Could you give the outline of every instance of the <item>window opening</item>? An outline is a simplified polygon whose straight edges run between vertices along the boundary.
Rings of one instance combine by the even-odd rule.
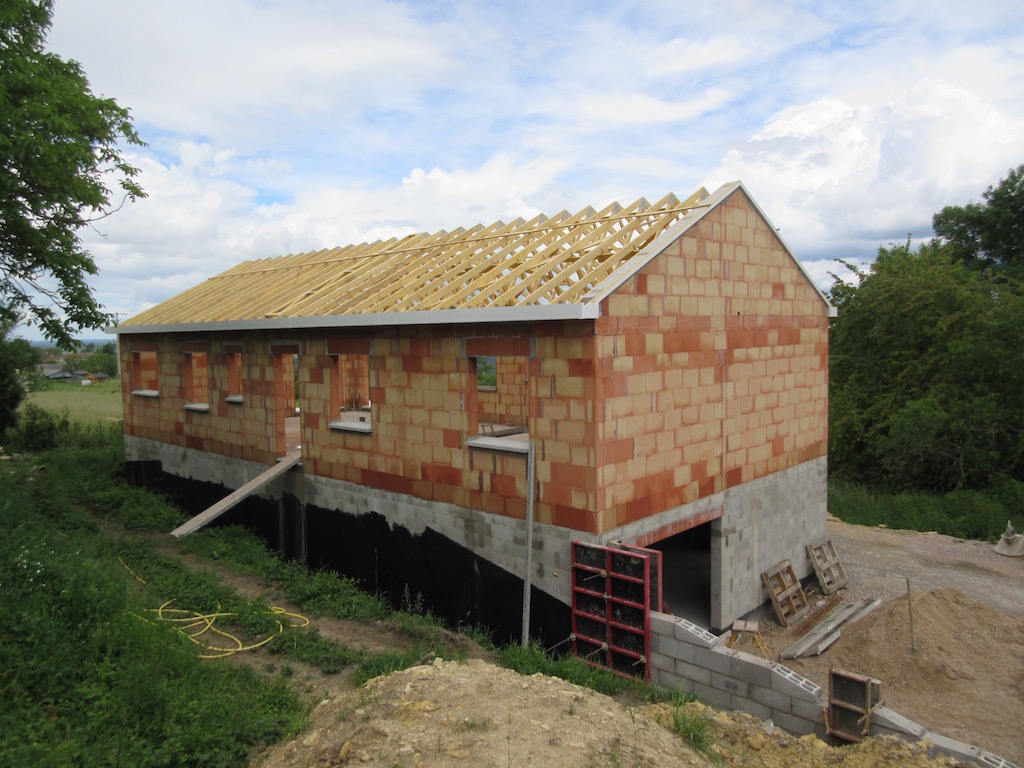
[[[134,395],[155,397],[159,395],[158,386],[158,359],[156,351],[133,351],[132,356],[132,382],[135,387],[132,391]]]
[[[470,381],[476,385],[477,423],[476,435],[472,436],[467,443],[472,447],[484,449],[525,453],[528,449],[528,356],[478,356],[469,358],[471,362]]]
[[[207,352],[186,352],[185,357],[185,407],[190,410],[209,410],[209,381]]]
[[[331,366],[328,372],[331,392],[329,428],[349,431],[372,432],[369,372],[369,359],[367,355],[340,354],[330,356]]]
[[[227,371],[227,394],[225,398],[227,402],[242,403],[242,354],[240,350],[227,349],[226,353]]]

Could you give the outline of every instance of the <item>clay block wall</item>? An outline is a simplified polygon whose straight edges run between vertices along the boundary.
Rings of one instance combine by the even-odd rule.
[[[493,391],[479,390],[478,395],[480,420],[497,424],[506,424],[523,427],[527,427],[527,413],[526,386],[528,382],[527,362],[528,358],[516,357],[497,357],[496,362],[496,385]]]
[[[245,345],[242,366],[242,403],[227,402],[227,396],[239,393],[230,391],[228,371],[233,352],[240,344],[235,340],[226,343],[218,339],[201,339],[167,336],[121,336],[119,342],[122,370],[132,372],[122,383],[125,434],[132,436],[266,464],[273,463],[277,455],[274,418],[273,365],[269,350],[258,345]],[[208,371],[206,380],[208,411],[186,409],[186,403],[197,402],[194,390],[188,398],[190,367],[189,354],[198,356],[205,353]],[[133,352],[153,352],[157,368],[153,387],[139,387],[132,369]],[[132,391],[141,388],[152,389],[159,393],[154,397],[133,395]]]
[[[785,250],[774,231],[739,190],[605,300],[603,316],[595,321],[598,401],[597,440],[601,527],[605,531],[827,454],[828,307]]]
[[[469,448],[465,440],[478,434],[480,419],[523,424],[536,444],[537,521],[602,535],[824,456],[827,448],[827,307],[755,208],[739,190],[606,298],[598,320],[474,326],[390,327],[356,330],[287,331],[289,338],[263,331],[220,337],[122,336],[122,370],[128,370],[132,350],[148,346],[158,351],[160,398],[131,396],[135,383],[125,381],[126,433],[268,464],[284,452],[284,417],[293,413],[292,354],[297,354],[302,451],[312,474],[519,518],[525,515],[525,457]],[[369,433],[332,428],[342,379],[365,373],[372,405]],[[185,351],[206,352],[209,369],[210,413],[184,410]],[[476,388],[475,359],[483,355],[498,358],[499,387],[493,402]],[[242,344],[242,403],[227,402],[229,370]],[[678,531],[680,520],[672,531],[648,531],[648,542]]]

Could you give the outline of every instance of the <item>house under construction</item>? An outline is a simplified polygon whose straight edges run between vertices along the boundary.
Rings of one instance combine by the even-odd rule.
[[[826,511],[828,319],[834,311],[740,182],[706,193],[605,207],[241,263],[116,327],[123,374],[124,424],[128,466],[179,484],[212,501],[278,465],[276,475],[249,486],[254,494],[229,516],[261,527],[285,549],[359,577],[371,588],[398,594],[406,585],[451,619],[497,624],[515,612],[527,566],[543,618],[566,614],[572,591],[572,541],[658,547],[664,552],[662,584],[667,601],[698,599],[709,627],[722,628],[768,599],[759,574],[787,558],[801,577],[811,572],[804,546],[824,536]]]

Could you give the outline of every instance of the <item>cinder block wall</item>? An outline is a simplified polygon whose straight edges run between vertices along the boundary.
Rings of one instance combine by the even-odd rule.
[[[718,637],[684,619],[660,613],[651,612],[651,681],[658,685],[695,694],[704,702],[716,708],[746,712],[795,734],[814,733],[823,739],[827,737],[825,715],[829,696],[815,683],[779,663],[731,648]],[[872,709],[869,735],[874,736],[896,736],[912,742],[929,741],[929,757],[944,755],[978,764],[1000,768],[1015,768],[1012,764],[985,750],[932,732],[885,706]]]
[[[780,664],[727,647],[718,637],[684,619],[651,612],[651,681],[662,686],[695,694],[703,701],[718,708],[747,712],[794,733],[816,733],[825,736],[824,712],[827,705],[827,697],[819,686]]]

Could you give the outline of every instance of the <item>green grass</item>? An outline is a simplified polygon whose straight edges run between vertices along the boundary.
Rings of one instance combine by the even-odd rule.
[[[109,380],[84,386],[79,383],[53,382],[44,390],[28,393],[25,402],[33,404],[51,413],[58,414],[66,409],[73,420],[86,423],[108,420],[117,420],[123,418],[123,406],[120,380]]]
[[[998,488],[989,492],[973,491],[959,491],[942,495],[906,492],[894,493],[882,491],[843,481],[830,480],[828,490],[828,506],[830,514],[846,522],[864,525],[884,525],[890,528],[936,532],[960,538],[996,541],[1005,529],[1007,520],[1021,513],[1021,484],[1008,481]]]
[[[0,629],[0,765],[242,765],[263,746],[293,734],[303,725],[307,706],[287,689],[290,664],[264,665],[262,675],[245,666],[200,661],[202,649],[154,618],[154,609],[172,599],[171,606],[194,612],[231,614],[223,620],[247,645],[274,634],[277,623],[264,599],[249,600],[228,587],[210,570],[190,568],[136,532],[167,531],[183,519],[182,513],[156,495],[122,482],[123,444],[119,425],[102,422],[87,423],[29,406],[30,434],[43,437],[44,446],[0,465],[0,602],[6,613]],[[350,669],[355,684],[408,667],[431,653],[444,659],[464,659],[466,647],[407,594],[405,611],[394,611],[379,597],[361,592],[352,581],[330,571],[308,571],[299,564],[282,561],[249,531],[241,528],[206,529],[177,542],[159,541],[267,584],[310,615],[360,620],[383,619],[403,638],[403,649],[381,652],[346,647],[312,629],[290,628],[274,636],[267,648],[284,658],[312,664],[329,673]],[[523,650],[516,644],[496,652],[502,664],[526,675],[541,672],[632,701],[664,701],[671,694],[568,657],[552,657],[536,645]],[[699,725],[680,719],[679,730],[699,743]]]
[[[60,434],[60,447],[26,459],[6,462],[0,468],[0,601],[5,618],[0,627],[0,765],[243,766],[257,748],[295,732],[304,723],[305,704],[289,692],[283,679],[265,679],[246,667],[202,662],[194,645],[166,625],[150,620],[150,610],[164,599],[163,589],[177,590],[180,601],[206,607],[222,599],[234,608],[239,599],[204,577],[185,574],[156,554],[151,545],[120,533],[89,509],[97,497],[113,501],[119,494],[111,478],[117,467],[116,435],[98,428]],[[119,558],[126,557],[151,579],[144,588],[132,579]],[[131,488],[119,502],[129,503],[136,491]],[[243,632],[260,629],[241,621]]]

